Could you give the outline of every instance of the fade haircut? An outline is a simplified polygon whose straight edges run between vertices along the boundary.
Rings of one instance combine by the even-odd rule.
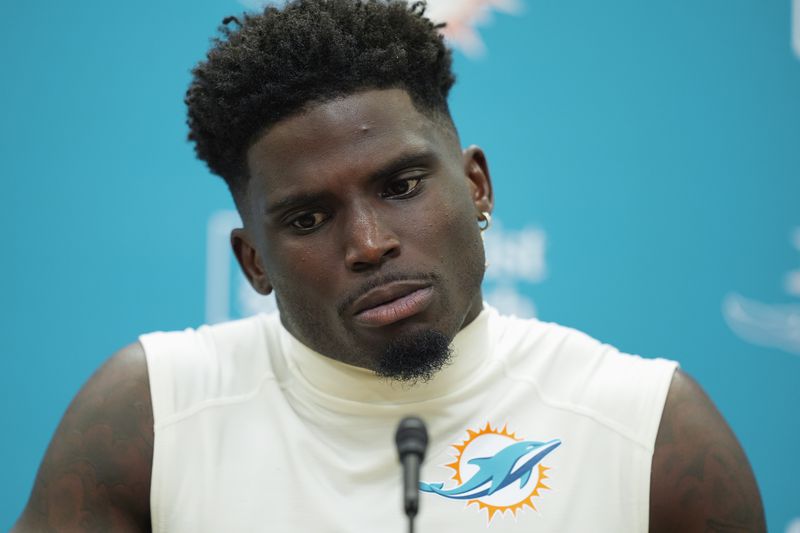
[[[205,161],[211,171],[224,179],[235,198],[242,196],[247,185],[246,152],[261,135],[278,122],[312,105],[364,90],[398,88],[406,90],[419,111],[452,127],[447,98],[454,81],[451,54],[438,31],[440,27],[424,17],[425,3],[400,0],[291,0],[281,8],[270,6],[261,13],[225,18],[205,60],[192,69],[193,78],[185,98],[188,109],[189,140],[194,142],[198,158]]]

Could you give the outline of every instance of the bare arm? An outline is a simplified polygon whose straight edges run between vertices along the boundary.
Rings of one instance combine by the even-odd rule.
[[[146,363],[142,347],[138,343],[129,346],[116,354],[89,380],[72,402],[54,435],[40,467],[28,504],[12,531],[18,533],[54,531],[85,532],[101,531],[114,532],[150,532],[149,493],[153,451],[153,419]]]
[[[725,533],[761,533],[767,530],[760,496],[752,470],[744,453],[731,430],[715,407],[696,382],[679,370],[673,378],[655,445],[651,477],[650,533],[686,532]]]

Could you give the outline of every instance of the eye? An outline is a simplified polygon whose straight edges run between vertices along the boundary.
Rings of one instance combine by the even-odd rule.
[[[325,213],[317,211],[318,212],[311,212],[303,213],[291,219],[289,223],[293,228],[302,232],[307,232],[315,229],[324,223],[328,218]]]
[[[409,178],[398,179],[390,182],[381,194],[382,198],[403,198],[411,196],[417,189],[422,181],[422,177],[413,177]]]

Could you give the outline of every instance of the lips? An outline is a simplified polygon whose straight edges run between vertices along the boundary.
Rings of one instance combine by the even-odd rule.
[[[428,282],[414,281],[399,281],[386,284],[373,289],[357,299],[353,305],[355,321],[361,325],[369,327],[377,327],[386,326],[411,317],[424,311],[430,304],[433,294],[433,289]]]

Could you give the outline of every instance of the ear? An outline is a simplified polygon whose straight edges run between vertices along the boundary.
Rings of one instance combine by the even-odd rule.
[[[491,213],[493,209],[493,193],[489,171],[485,155],[482,149],[473,145],[463,151],[463,157],[464,171],[466,176],[469,180],[472,200],[477,212],[486,212]]]
[[[244,228],[236,228],[231,233],[231,243],[234,254],[244,274],[253,288],[260,294],[267,295],[272,292],[272,287],[258,252],[252,244]]]

